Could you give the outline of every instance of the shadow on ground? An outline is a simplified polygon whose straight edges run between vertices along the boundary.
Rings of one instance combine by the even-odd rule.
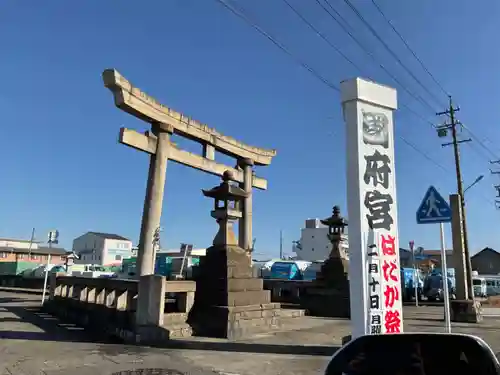
[[[264,353],[300,355],[331,356],[341,347],[337,346],[305,345],[273,344],[234,342],[222,342],[187,340],[177,341],[172,339],[165,347],[174,349],[191,350],[202,350],[228,352]]]
[[[415,316],[411,317],[411,320],[419,321],[436,322],[443,322],[444,324],[444,318],[440,317],[413,317]]]
[[[0,300],[0,304],[10,303],[15,302],[25,301],[25,299],[24,298],[14,297],[1,297]]]
[[[15,316],[0,317],[0,339],[24,340],[43,341],[76,342],[93,342],[98,343],[117,342],[107,338],[99,337],[90,334],[81,328],[71,324],[65,324],[58,325],[59,320],[47,314],[42,312],[40,306],[32,306],[36,303],[30,298],[11,297],[7,298],[0,298],[0,311],[7,312]],[[37,327],[35,331],[25,329],[31,326]],[[12,329],[9,329],[9,323],[13,324]]]
[[[87,331],[69,322],[64,322],[42,311],[40,306],[36,306],[33,298],[12,298],[0,298],[0,303],[5,303],[0,309],[16,316],[0,317],[0,323],[8,323],[0,325],[0,339],[44,341],[94,343],[100,345],[96,346],[100,352],[108,354],[117,354],[127,352],[141,353],[165,349],[195,350],[228,352],[265,353],[303,355],[330,356],[338,350],[338,346],[291,345],[214,341],[191,339],[175,340],[167,341],[161,345],[150,346],[128,345],[124,344],[122,340],[103,335],[96,332]],[[23,330],[23,323],[37,327],[36,331]],[[19,330],[8,330],[9,323],[16,324]]]

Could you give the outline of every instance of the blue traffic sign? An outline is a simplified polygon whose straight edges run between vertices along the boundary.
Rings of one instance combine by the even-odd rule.
[[[452,212],[447,200],[444,199],[433,186],[430,186],[423,199],[417,211],[416,216],[417,224],[438,223],[451,222]]]

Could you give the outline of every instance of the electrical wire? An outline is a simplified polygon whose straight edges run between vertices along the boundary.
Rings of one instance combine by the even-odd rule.
[[[427,106],[434,115],[436,110],[426,101],[419,95],[414,93],[408,89],[406,85],[405,85],[380,62],[370,50],[357,38],[354,35],[349,29],[353,27],[345,20],[345,19],[335,8],[328,0],[325,0],[325,2],[331,10],[327,9],[319,0],[315,0],[316,3],[333,19],[370,58],[392,79],[406,92],[412,97],[416,100],[420,102],[423,106]],[[429,123],[433,126],[435,125],[432,122]],[[337,16],[336,16],[330,11],[333,11]],[[342,23],[339,19],[340,18],[344,23]]]
[[[354,6],[350,0],[343,0],[348,6],[376,38],[384,47],[389,53],[408,74],[437,102],[439,103],[440,101],[415,75],[402,61],[399,57],[389,46],[371,25],[363,16],[359,10]],[[432,107],[427,101],[428,106]],[[442,105],[439,106],[442,107]]]
[[[309,65],[293,54],[288,48],[269,33],[264,30],[247,16],[242,8],[237,6],[232,0],[215,0],[226,9],[249,25],[270,41],[277,47],[289,56],[294,61],[300,65],[312,74],[316,78],[333,90],[340,92],[340,89],[334,84],[324,77]],[[410,141],[398,134],[398,138],[402,140],[404,143],[422,156],[427,160],[449,174],[451,171],[436,161]],[[481,195],[481,197],[485,199],[490,203],[496,203]]]
[[[301,13],[287,0],[282,0],[302,21],[319,36],[331,47],[343,57],[347,61],[361,73],[361,74],[366,75],[367,78],[371,79],[361,67],[355,63],[347,56],[335,45],[331,41],[328,37],[316,28],[311,22],[307,20],[305,16]],[[431,121],[426,119],[420,114],[404,103],[400,103],[401,106],[423,121],[429,124],[434,130],[435,126]]]
[[[447,91],[435,77],[425,65],[422,60],[421,60],[410,46],[406,40],[402,35],[396,28],[392,22],[385,14],[381,8],[377,3],[376,0],[371,0],[373,4],[381,15],[404,44],[409,51],[410,51],[413,56],[419,63],[423,69],[431,78],[446,96],[451,96]]]
[[[246,15],[244,13],[241,8],[239,9],[232,1],[228,0],[215,0],[221,5],[225,7],[226,9],[252,27],[258,32],[265,37],[297,63],[307,70],[323,83],[332,89],[336,91],[340,92],[340,89],[325,78],[318,72],[306,63],[293,54],[285,45],[280,42],[270,34],[264,30],[254,22]],[[230,2],[233,5],[229,5]]]
[[[281,0],[305,23],[305,24],[319,36],[332,48],[359,71],[362,72],[363,70],[354,62],[346,55],[322,33],[310,22],[287,0]],[[368,78],[372,79],[369,76]]]
[[[388,24],[403,43],[407,49],[413,56],[423,69],[435,83],[439,88],[445,95],[450,96],[448,92],[427,67],[422,60],[411,47],[402,34],[398,31],[396,27],[379,5],[376,0],[370,0],[375,7],[379,13]],[[461,123],[462,127],[467,130],[473,140],[487,153],[493,157],[493,160],[486,154],[486,159],[490,161],[495,161],[500,159],[497,154],[493,151],[480,139],[475,134],[472,130],[465,125]],[[479,154],[482,154],[475,147],[475,143],[471,142],[470,146],[472,150],[473,150]],[[350,0],[343,0],[348,2]],[[480,155],[484,156],[485,154]]]
[[[352,3],[350,0],[344,0],[344,1],[371,32],[381,43],[384,47],[396,60],[412,77],[418,83],[436,100],[439,101],[422,83],[402,62],[400,59],[375,30]],[[450,96],[446,89],[441,84],[425,65],[391,21],[385,14],[381,8],[377,3],[376,0],[371,0],[376,9],[393,30],[423,69],[437,85],[444,94]],[[484,142],[476,136],[472,130],[465,125],[461,124],[468,132],[473,140],[477,142],[481,148],[493,156],[493,161],[500,160],[496,153],[486,146]],[[480,154],[474,144],[470,144],[471,149]],[[330,0],[325,0],[328,4]],[[489,159],[487,155],[486,159]]]
[[[480,139],[464,124],[460,122],[460,124],[470,135],[473,140],[484,150],[489,153],[492,157],[492,160],[487,157],[489,161],[493,161],[500,160],[500,158],[497,153],[493,151]]]

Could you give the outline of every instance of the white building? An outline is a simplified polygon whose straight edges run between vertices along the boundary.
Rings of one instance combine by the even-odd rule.
[[[156,253],[169,255],[173,257],[179,257],[184,255],[184,252],[178,249],[161,249],[157,251],[158,252]],[[206,255],[206,249],[204,248],[201,248],[197,249],[192,249],[188,255],[201,257]]]
[[[73,250],[79,257],[79,259],[75,259],[75,264],[96,264],[105,266],[121,264],[123,259],[131,258],[132,254],[132,242],[126,238],[115,234],[95,232],[87,232],[87,233],[73,240]]]
[[[332,245],[327,236],[329,228],[321,223],[319,219],[307,219],[305,222],[305,228],[301,228],[301,237],[299,241],[294,242],[292,251],[296,254],[298,260],[313,261],[324,261],[329,255],[332,249]],[[341,245],[348,255],[348,237],[346,233],[343,237]]]
[[[157,251],[156,249],[156,254],[165,254],[169,255],[173,257],[183,256],[183,252],[179,249],[158,249]],[[197,249],[192,249],[190,253],[191,256],[205,256],[206,254],[206,249],[204,248],[201,248]],[[136,257],[138,254],[138,247],[133,245],[132,250],[132,257]]]

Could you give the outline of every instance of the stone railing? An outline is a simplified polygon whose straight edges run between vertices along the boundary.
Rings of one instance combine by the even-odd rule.
[[[53,314],[81,325],[88,329],[118,337],[129,342],[162,340],[170,337],[172,333],[184,336],[190,334],[190,330],[186,323],[188,313],[194,303],[195,281],[166,281],[164,277],[152,275],[141,277],[141,283],[135,280],[129,280],[105,278],[92,278],[51,275],[49,298],[44,304],[44,309]]]

